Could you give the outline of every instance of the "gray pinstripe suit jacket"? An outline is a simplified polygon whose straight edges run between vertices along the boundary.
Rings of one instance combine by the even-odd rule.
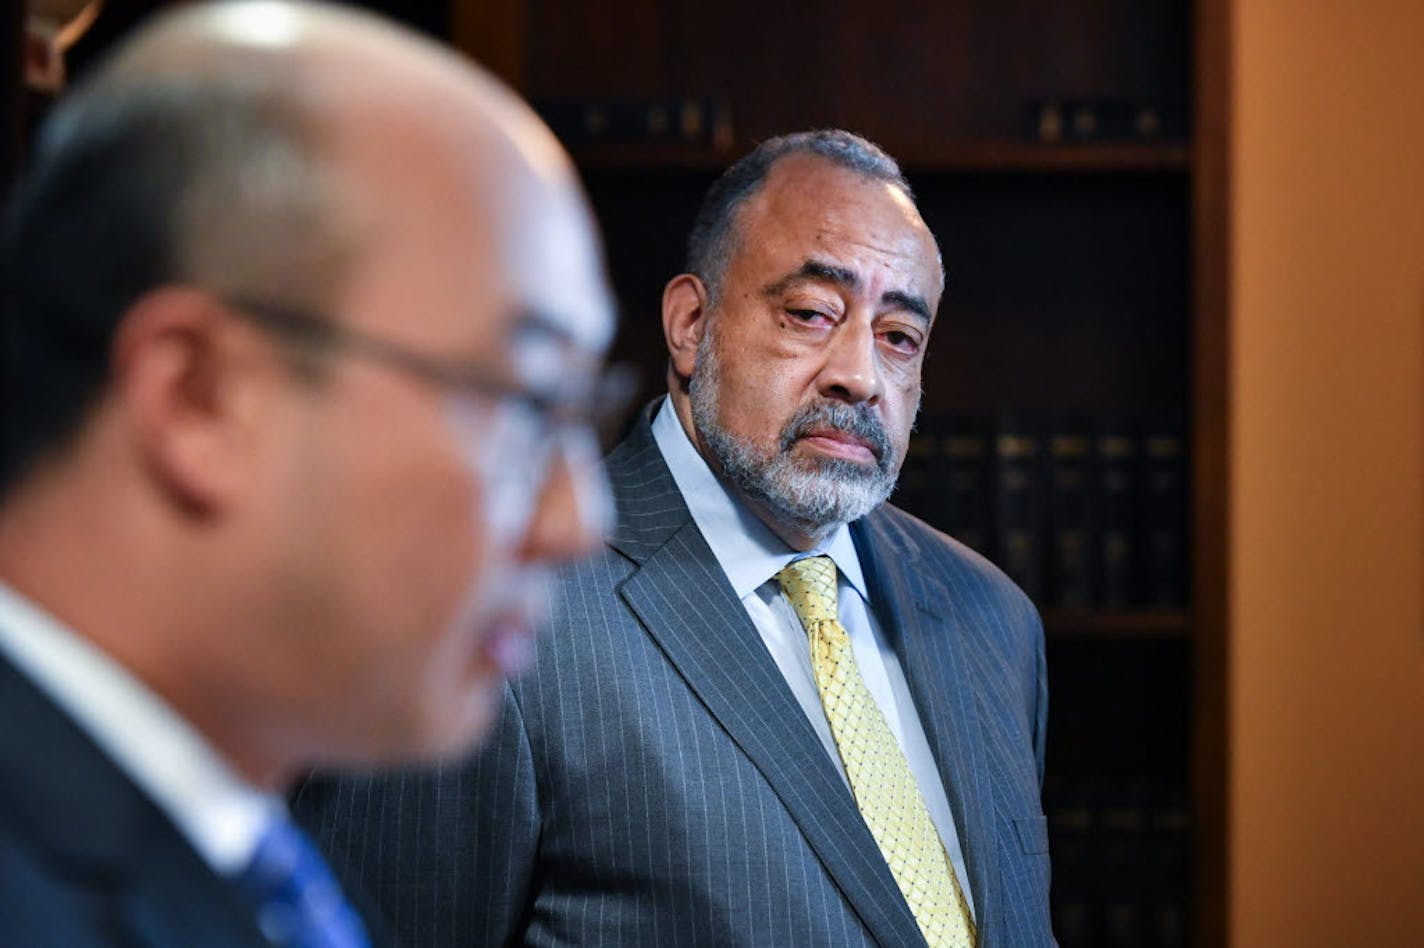
[[[363,885],[386,911],[402,945],[898,946],[924,944],[912,916],[843,782],[696,527],[653,441],[646,417],[607,462],[620,516],[606,554],[566,570],[554,593],[555,623],[540,639],[535,666],[509,690],[493,742],[478,757],[436,772],[308,782],[295,804],[350,884]],[[966,855],[983,948],[1050,945],[1047,836],[1040,800],[1046,697],[1041,624],[1029,601],[986,560],[888,505],[852,526],[877,616],[899,655],[948,793]]]

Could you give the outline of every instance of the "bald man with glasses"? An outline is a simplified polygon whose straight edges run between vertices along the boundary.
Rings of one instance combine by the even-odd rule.
[[[190,6],[152,21],[53,111],[12,207],[4,245],[7,288],[4,460],[0,473],[0,744],[0,942],[28,945],[366,946],[380,940],[285,810],[291,780],[314,765],[356,769],[459,755],[488,733],[509,676],[527,660],[547,566],[589,552],[610,517],[593,427],[615,384],[600,368],[614,322],[593,223],[566,156],[530,110],[476,67],[377,18],[314,4],[239,2]]]

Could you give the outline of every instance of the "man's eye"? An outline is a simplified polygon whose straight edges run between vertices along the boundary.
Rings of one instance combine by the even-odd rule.
[[[786,311],[793,317],[799,321],[804,322],[811,322],[818,318],[831,319],[828,315],[818,310],[808,309],[790,309]]]
[[[893,330],[885,333],[883,337],[889,345],[899,351],[910,353],[918,352],[921,340],[907,333]]]

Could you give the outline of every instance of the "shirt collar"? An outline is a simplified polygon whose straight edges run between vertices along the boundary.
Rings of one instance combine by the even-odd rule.
[[[652,435],[693,518],[739,599],[745,598],[778,573],[788,562],[810,555],[827,555],[835,562],[838,571],[864,600],[868,601],[863,572],[849,527],[843,524],[813,550],[803,554],[790,549],[728,489],[714,473],[691,442],[668,398],[663,401],[652,424]]]
[[[273,820],[286,817],[280,800],[241,779],[197,730],[118,662],[5,584],[0,582],[0,650],[101,748],[106,755],[164,812],[210,866],[221,875],[237,873],[250,861],[262,834]]]

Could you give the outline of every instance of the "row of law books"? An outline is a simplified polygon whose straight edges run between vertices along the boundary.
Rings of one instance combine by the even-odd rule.
[[[1068,419],[1045,423],[1010,412],[991,418],[936,414],[922,418],[911,439],[894,502],[988,557],[999,566],[1040,606],[1071,611],[1144,609],[1177,610],[1187,604],[1187,458],[1185,438],[1180,426]]]
[[[722,100],[702,97],[565,97],[536,99],[534,105],[539,114],[567,147],[574,148],[603,145],[648,145],[693,146],[726,150],[734,143],[729,105]]]
[[[1107,98],[1045,98],[1026,100],[1023,110],[1024,130],[1028,137],[1047,143],[1184,141],[1188,134],[1188,111],[1181,103]]]
[[[1051,908],[1055,933],[1061,948],[1175,948],[1189,943],[1191,840],[1191,818],[1185,786],[1159,781],[1049,778],[1044,788],[1044,806],[1049,822],[1052,871]]]

